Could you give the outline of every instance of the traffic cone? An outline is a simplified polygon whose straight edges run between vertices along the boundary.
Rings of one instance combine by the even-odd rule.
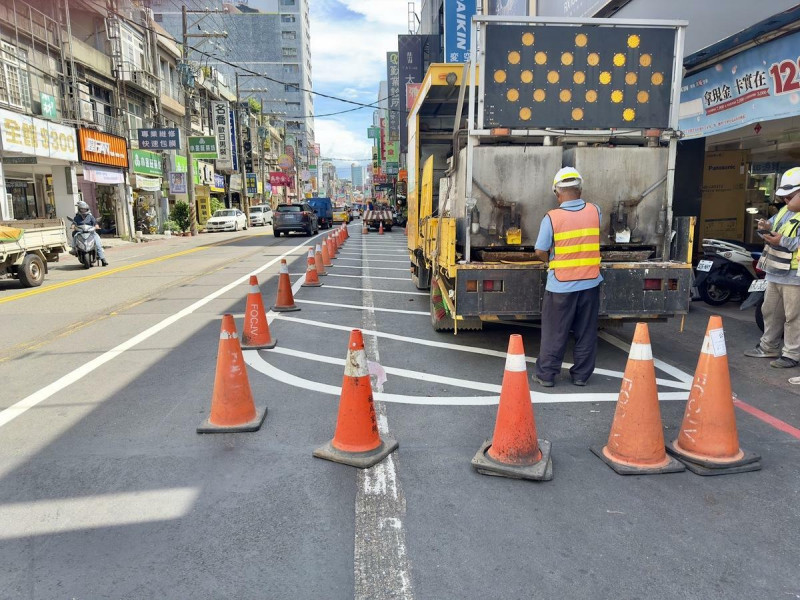
[[[620,475],[671,473],[686,470],[681,463],[667,455],[664,446],[663,427],[660,412],[655,371],[647,323],[637,323],[607,445],[591,447],[592,452]]]
[[[326,276],[327,274],[324,268],[320,244],[316,244],[315,255],[315,262],[317,274],[319,276]]]
[[[329,248],[329,237],[324,239],[321,245],[321,254],[322,262],[324,267],[331,267],[333,266],[330,259]]]
[[[362,235],[368,235],[368,227],[366,221],[362,222]]]
[[[329,260],[332,260],[336,258],[336,254],[337,250],[336,245],[334,240],[336,236],[329,236],[325,241],[328,251]]]
[[[721,316],[710,317],[678,438],[667,445],[667,450],[685,464],[688,469],[699,475],[712,475],[738,473],[761,469],[760,455],[740,449],[739,443],[724,335]]]
[[[383,235],[384,234],[383,221],[380,221],[379,226],[378,234],[381,235]]]
[[[241,347],[244,349],[270,349],[276,346],[277,340],[272,338],[270,333],[268,321],[265,312],[262,296],[258,284],[257,276],[253,275],[249,279],[250,291],[247,297],[244,321]]]
[[[295,305],[286,260],[282,258],[279,277],[276,303],[270,309],[277,312],[283,312],[298,311],[301,309]]]
[[[232,314],[224,314],[222,321],[210,415],[197,429],[197,433],[224,433],[257,431],[261,427],[267,412],[266,408],[257,410],[254,404],[246,369]]]
[[[349,236],[350,238],[348,229],[345,225],[343,228],[343,236],[345,240],[349,238]]]
[[[341,246],[340,239],[338,235],[339,234],[332,236],[331,242],[331,246],[334,250],[334,254],[338,252]]]
[[[313,451],[313,456],[361,468],[370,467],[379,462],[398,447],[398,442],[388,438],[382,440],[379,433],[376,417],[367,360],[361,331],[357,329],[351,331],[342,386],[336,429],[333,439],[323,446]]]
[[[471,462],[472,466],[481,474],[521,479],[550,481],[553,477],[549,440],[538,439],[528,381],[522,336],[514,333],[510,337],[501,392],[493,438],[483,443]]]
[[[307,260],[307,269],[304,282],[300,287],[319,287],[323,285],[320,281],[317,274],[315,256],[313,247],[309,247],[309,250]]]

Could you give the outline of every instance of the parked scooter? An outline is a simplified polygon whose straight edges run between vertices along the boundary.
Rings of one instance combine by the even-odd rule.
[[[98,264],[99,260],[96,247],[95,236],[95,227],[90,225],[75,225],[72,218],[68,217],[66,218],[73,223],[74,230],[72,234],[74,242],[73,247],[76,256],[86,270],[87,269]]]
[[[745,297],[752,282],[759,277],[755,267],[760,256],[761,246],[716,239],[704,239],[702,243],[703,251],[703,259],[697,264],[695,284],[700,298],[710,306],[717,306]]]

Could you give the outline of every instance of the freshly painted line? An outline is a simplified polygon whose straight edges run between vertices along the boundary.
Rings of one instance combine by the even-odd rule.
[[[303,303],[351,309],[368,311],[373,312],[373,311],[395,313],[405,314],[422,315],[429,316],[429,311],[415,311],[398,309],[394,309],[362,306],[318,301],[295,299],[295,303]]]
[[[0,412],[0,428],[58,392],[88,375],[103,365],[185,317],[248,280],[251,275],[257,275],[298,250],[303,252],[308,240],[304,240],[303,244],[293,247],[251,272],[210,294],[168,317],[92,360],[82,365],[48,385],[31,394]],[[297,285],[303,281],[298,279]]]
[[[734,405],[771,426],[799,440],[800,440],[800,429],[797,428],[737,398],[734,398]]]
[[[337,260],[342,260],[363,262],[364,260],[368,260],[372,263],[394,263],[409,264],[409,260],[389,260],[366,258],[364,259],[360,258],[356,258],[338,257]]]
[[[660,370],[685,383],[692,384],[694,377],[686,373],[681,370],[658,359],[654,359],[654,366]],[[605,331],[598,332],[599,337],[627,353],[630,353],[630,345]]]
[[[351,265],[344,265],[338,264],[334,266],[338,268],[359,269],[368,269],[366,268],[377,270],[387,270],[394,271],[409,272],[409,268],[401,268],[393,267],[395,268],[385,267],[370,267]]]
[[[402,281],[406,282],[411,280],[409,277],[398,278],[396,277],[388,277],[370,276],[371,279],[389,280],[396,281]],[[330,277],[337,277],[358,278],[360,279],[364,277],[364,275],[354,275],[337,273],[329,272],[327,276]],[[290,274],[291,277],[305,277],[305,272],[302,273],[298,273]]]
[[[397,252],[395,253],[369,253],[369,256],[387,256],[391,257],[404,256],[408,257],[408,252]],[[342,250],[338,253],[341,254],[357,256],[362,256],[362,252],[354,252]]]
[[[476,354],[495,357],[505,360],[506,352],[449,343],[405,336],[372,330],[363,329],[364,334],[413,344],[419,346],[427,346]],[[349,332],[354,328],[346,326],[294,317],[282,313],[275,315],[275,319],[290,321],[306,325]],[[666,387],[670,387],[688,391],[691,386],[685,383],[669,380],[657,379],[657,384]],[[622,379],[624,372],[596,368],[594,374]],[[526,362],[535,363],[536,359],[532,357],[526,357]],[[571,368],[572,364],[564,363],[562,368],[567,369]]]
[[[383,290],[375,289],[359,288],[326,284],[324,287],[327,289],[337,289],[359,291],[369,291],[375,293],[386,293],[406,295],[414,295],[423,296],[427,297],[430,294],[421,292],[405,291]]]

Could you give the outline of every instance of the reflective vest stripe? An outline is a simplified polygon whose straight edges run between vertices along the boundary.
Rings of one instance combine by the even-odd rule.
[[[559,281],[570,281],[593,280],[599,276],[601,259],[600,248],[599,209],[595,206],[587,203],[579,210],[557,209],[547,212],[553,227],[553,257],[548,266],[553,271],[555,279]]]
[[[582,229],[578,229],[564,232],[554,233],[554,241],[561,241],[578,237],[589,236],[599,236],[599,228],[586,228]]]
[[[759,267],[769,274],[780,275],[785,275],[792,269],[798,270],[798,251],[793,252],[782,246],[770,246],[768,243],[764,248],[762,258],[759,262]],[[796,215],[784,221],[778,229],[773,231],[787,238],[793,238],[797,237],[798,227],[800,224],[800,218]],[[785,205],[776,215],[773,222],[779,224],[789,210]]]
[[[599,265],[601,262],[601,258],[597,257],[595,258],[565,259],[558,259],[550,261],[551,268],[555,269]]]
[[[594,252],[599,251],[600,248],[599,243],[589,243],[585,244],[579,244],[567,246],[554,246],[554,252],[556,256],[564,254],[568,254],[586,252]]]

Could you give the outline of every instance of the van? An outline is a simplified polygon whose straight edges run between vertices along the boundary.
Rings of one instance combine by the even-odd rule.
[[[324,228],[329,228],[332,226],[333,218],[333,212],[332,203],[330,198],[311,198],[306,201],[317,215],[319,223],[319,227]]]
[[[260,225],[264,226],[272,223],[273,217],[271,205],[256,205],[250,207],[249,212],[251,223],[254,226]]]

